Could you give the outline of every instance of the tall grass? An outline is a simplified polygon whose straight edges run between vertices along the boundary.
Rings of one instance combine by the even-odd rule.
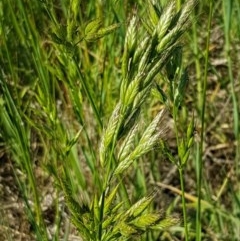
[[[234,79],[236,75],[233,65],[233,58],[230,54],[232,38],[239,40],[231,30],[232,17],[239,9],[239,4],[235,3],[195,1],[159,1],[138,1],[134,4],[130,1],[80,1],[76,0],[55,2],[41,1],[4,0],[1,4],[0,50],[1,68],[0,124],[1,128],[0,137],[13,165],[13,174],[18,185],[25,208],[26,217],[33,230],[30,239],[41,240],[70,240],[74,225],[80,240],[182,240],[237,240],[238,234],[239,190],[230,175],[238,176],[239,138],[238,90]],[[207,173],[206,147],[207,127],[210,121],[208,90],[212,87],[208,84],[209,70],[217,72],[210,63],[212,26],[215,13],[224,25],[225,49],[233,114],[233,131],[236,144],[234,172],[226,170],[225,179],[214,185],[214,177],[208,178]],[[53,227],[51,231],[47,222],[43,200],[45,187],[40,184],[47,179],[54,190],[51,206],[54,210]],[[168,166],[178,171],[173,177],[175,183],[163,183],[162,172]],[[162,200],[166,194],[159,187],[169,189],[176,197]],[[194,140],[197,129],[200,122],[200,142]],[[200,36],[205,23],[207,27],[206,35]],[[184,44],[186,33],[192,42]],[[67,228],[62,225],[71,219],[71,223]],[[222,13],[217,11],[222,3]],[[199,25],[200,18],[204,22],[203,26]],[[11,241],[11,233],[5,238]],[[230,235],[221,235],[228,231]],[[64,197],[64,202],[59,201]]]

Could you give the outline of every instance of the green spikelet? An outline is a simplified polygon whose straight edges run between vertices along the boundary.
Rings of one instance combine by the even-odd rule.
[[[138,233],[138,230],[132,226],[125,223],[126,222],[121,222],[118,226],[118,228],[121,234],[122,235],[127,238],[133,235]]]
[[[93,20],[87,24],[86,28],[85,26],[85,32],[84,30],[85,35],[84,39],[90,42],[95,41],[111,33],[121,25],[119,24],[113,24],[107,27],[103,28],[102,27],[102,19],[98,18],[98,19]]]
[[[147,197],[144,197],[141,199],[136,203],[127,211],[125,215],[127,219],[132,218],[134,218],[140,215],[150,204],[153,200],[154,199],[154,195],[151,195]]]
[[[110,207],[113,203],[113,201],[116,196],[119,186],[119,184],[118,184],[106,199],[105,201],[104,210],[104,214],[106,214],[110,211]]]
[[[148,214],[144,214],[139,217],[138,217],[130,222],[130,224],[134,225],[136,227],[141,229],[146,230],[153,225],[154,225],[158,222],[161,217],[161,214],[157,213],[146,213]]]
[[[160,221],[155,225],[151,227],[151,229],[164,230],[169,228],[180,223],[180,219],[176,217],[169,216],[167,217],[166,217]]]

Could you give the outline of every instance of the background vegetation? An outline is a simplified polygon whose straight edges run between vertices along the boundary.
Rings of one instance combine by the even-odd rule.
[[[36,0],[2,0],[0,4],[0,206],[0,240],[239,240],[240,234],[239,144],[240,48],[240,4],[238,0],[194,1],[173,1],[174,5],[166,1],[159,1],[165,10],[145,1],[115,0],[98,1],[62,0],[58,1]]]

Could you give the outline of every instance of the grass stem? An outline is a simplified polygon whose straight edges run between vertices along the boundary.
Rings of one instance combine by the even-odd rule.
[[[187,219],[186,202],[185,197],[185,193],[184,176],[184,171],[182,167],[180,167],[178,168],[179,174],[180,182],[182,194],[181,196],[182,200],[182,206],[184,222],[185,237],[185,241],[188,241],[189,239],[188,224]]]
[[[196,241],[201,241],[201,201],[202,197],[201,193],[202,183],[202,179],[203,159],[202,161],[203,153],[203,148],[205,128],[205,116],[206,100],[207,80],[208,69],[209,55],[209,47],[210,39],[211,27],[213,8],[213,4],[211,0],[210,3],[209,8],[208,23],[207,30],[206,49],[205,64],[203,82],[203,90],[201,100],[202,98],[201,115],[201,133],[200,138],[201,138],[199,146],[199,150],[197,152],[197,170],[197,193],[198,199],[197,206],[196,227]]]

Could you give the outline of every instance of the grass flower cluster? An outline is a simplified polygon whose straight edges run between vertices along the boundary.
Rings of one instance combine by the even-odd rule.
[[[223,182],[218,180],[216,187],[209,184],[205,161],[214,152],[207,148],[208,137],[212,133],[207,124],[213,116],[207,114],[208,106],[206,102],[211,94],[209,103],[213,104],[218,92],[207,92],[209,72],[216,74],[218,66],[210,65],[211,48],[217,48],[214,44],[210,45],[214,11],[214,2],[206,3],[196,0],[177,1],[139,0],[134,4],[130,1],[81,1],[77,0],[55,1],[4,0],[0,4],[0,59],[1,63],[0,78],[0,144],[2,148],[0,156],[4,161],[0,166],[0,187],[0,203],[9,200],[6,194],[11,188],[5,190],[3,185],[11,185],[6,180],[14,179],[13,190],[17,186],[17,192],[12,194],[24,208],[22,215],[28,224],[29,240],[73,240],[77,235],[79,240],[93,241],[160,240],[223,240],[240,235],[238,221],[240,195],[236,185],[229,185],[232,173],[238,178],[240,145],[239,138],[238,85],[233,81],[237,74],[232,69],[234,57],[230,57],[231,47],[231,5],[223,3],[224,37],[226,41],[224,49],[230,82],[229,92],[233,106],[234,163]],[[4,229],[3,240],[16,240],[10,231],[13,227],[7,204],[0,209],[0,221],[0,233]],[[206,49],[201,52],[198,46],[204,45],[197,38],[197,24],[208,5],[209,12],[204,22],[206,31],[200,40],[206,39]],[[223,134],[215,135],[215,141],[227,140]],[[227,220],[229,234],[221,238]],[[224,207],[219,201],[226,191],[227,195]],[[5,171],[11,169],[11,178],[3,178]],[[225,86],[227,81],[216,84],[217,90]],[[195,142],[197,128],[200,124],[199,141]],[[228,214],[229,199],[234,200],[231,204],[232,214]],[[214,146],[214,151],[226,147],[221,144]],[[165,189],[174,194],[166,198]],[[239,4],[234,4],[235,9],[240,10]],[[192,55],[188,61],[184,54]],[[184,46],[184,41],[188,41],[190,46]],[[197,83],[189,83],[191,78]]]

